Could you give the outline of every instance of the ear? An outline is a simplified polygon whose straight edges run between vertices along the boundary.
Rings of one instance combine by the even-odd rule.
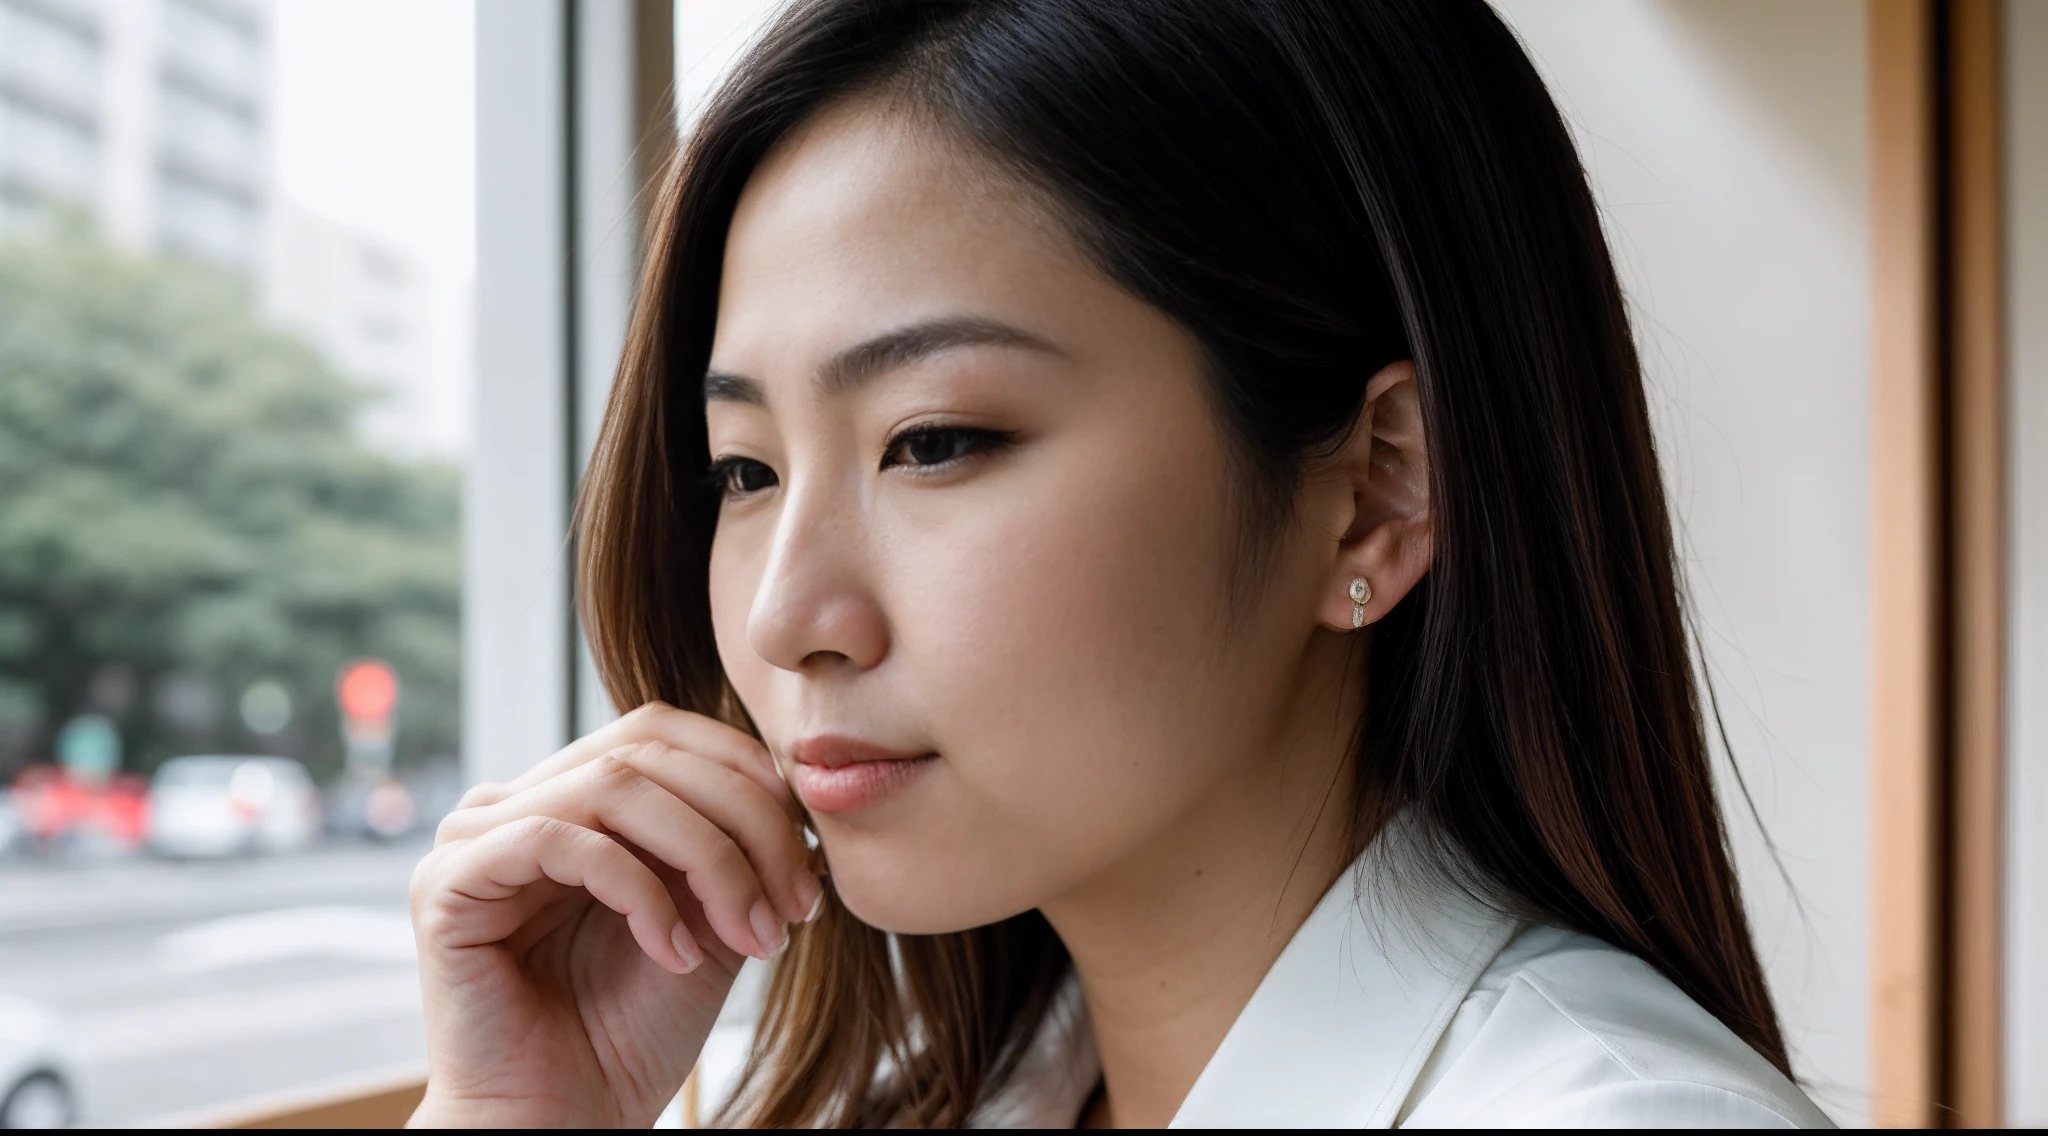
[[[1433,515],[1427,446],[1412,362],[1402,360],[1383,369],[1369,381],[1364,406],[1350,436],[1330,466],[1332,519],[1342,520],[1328,531],[1341,533],[1317,614],[1326,627],[1345,632],[1353,630],[1353,580],[1365,579],[1370,595],[1362,607],[1365,624],[1378,621],[1420,581],[1433,562]],[[1348,508],[1338,497],[1348,488]]]

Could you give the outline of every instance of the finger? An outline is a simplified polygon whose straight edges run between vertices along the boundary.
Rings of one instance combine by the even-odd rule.
[[[736,756],[727,752],[708,753],[651,741],[645,744],[670,755],[685,754],[717,765],[747,779],[767,794],[792,824],[804,824],[804,816],[789,785],[764,749],[759,760]]]
[[[479,839],[506,826],[538,816],[619,835],[663,863],[683,873],[715,933],[737,952],[760,958],[772,957],[786,939],[785,920],[739,842],[687,803],[639,771],[619,752],[602,756],[574,770],[523,791],[502,802],[452,815],[442,824],[442,839]]]
[[[654,741],[739,767],[752,767],[764,775],[781,780],[764,745],[744,732],[709,717],[657,702],[646,704],[574,742],[506,784],[500,800],[624,746]]]
[[[687,750],[659,741],[628,742],[606,753],[621,754],[648,747],[674,754],[685,754],[696,759],[717,764],[747,778],[767,793],[794,824],[804,825],[805,818],[786,782],[770,760],[764,761],[745,758],[726,751]],[[523,776],[517,783],[483,783],[470,790],[458,803],[458,809],[495,804],[548,778]],[[549,776],[558,776],[603,754],[579,755],[579,760],[561,765]]]
[[[464,792],[455,805],[456,810],[476,807],[495,802],[509,796],[510,792],[505,784],[500,782],[480,782]]]
[[[512,936],[530,919],[570,889],[554,884],[505,889],[486,880],[479,883],[473,866],[474,841],[464,840],[435,847],[416,866],[408,893],[417,933],[444,946],[458,947],[500,942]]]
[[[625,763],[677,797],[735,840],[752,866],[782,923],[807,921],[817,913],[824,892],[814,865],[816,859],[800,833],[801,815],[784,784],[774,779],[765,789],[750,768],[725,757],[685,753],[655,742],[615,750],[605,759]],[[539,798],[518,810],[496,809],[479,804],[446,817],[437,831],[437,843],[470,839],[517,816],[538,812],[561,816],[575,823],[601,823],[595,810],[561,810]]]
[[[544,880],[587,891],[596,901],[624,917],[637,945],[658,965],[676,974],[688,973],[702,963],[704,953],[686,929],[670,895],[654,872],[616,841],[587,828],[549,817],[531,816],[497,828],[444,854],[437,894],[430,899],[431,916],[422,920],[422,927],[446,947],[476,946],[503,940],[507,933],[463,909],[513,901],[522,891]]]
[[[772,794],[752,778],[721,763],[653,744],[623,751],[617,756],[659,787],[682,800],[737,843],[763,883],[785,922],[807,922],[815,913],[824,889],[812,867],[812,858],[796,822],[797,816],[786,788],[778,784]]]

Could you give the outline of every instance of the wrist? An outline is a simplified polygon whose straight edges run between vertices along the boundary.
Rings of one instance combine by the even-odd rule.
[[[573,1110],[561,1107],[562,1103],[534,1099],[463,1095],[437,1091],[430,1079],[426,1094],[405,1125],[409,1128],[511,1128],[604,1126],[599,1118],[569,1115]]]

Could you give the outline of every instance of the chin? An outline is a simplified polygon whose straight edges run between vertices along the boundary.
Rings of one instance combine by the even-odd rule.
[[[999,872],[977,871],[968,857],[920,847],[894,836],[868,832],[829,832],[823,834],[833,886],[842,903],[857,919],[882,931],[907,935],[929,935],[959,932],[1005,920],[1038,905],[1018,894],[1017,881],[1003,879]]]

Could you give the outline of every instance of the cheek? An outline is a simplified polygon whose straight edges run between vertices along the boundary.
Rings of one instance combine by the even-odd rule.
[[[747,533],[720,528],[714,536],[708,567],[708,591],[716,649],[727,678],[735,693],[758,716],[768,709],[761,700],[769,694],[771,667],[752,650],[747,637],[748,621],[760,579],[760,558],[747,540]]]
[[[1223,526],[1221,462],[1195,460],[1201,445],[1157,446],[1158,452],[1100,443],[1071,461],[1052,462],[1005,488],[1011,490],[950,522],[944,539],[914,541],[918,564],[891,575],[905,584],[890,605],[900,656],[915,673],[919,703],[964,790],[975,798],[990,833],[1009,831],[1020,844],[1054,839],[1081,859],[1101,855],[1109,844],[1134,840],[1196,790],[1204,772],[1233,742],[1220,662]]]

